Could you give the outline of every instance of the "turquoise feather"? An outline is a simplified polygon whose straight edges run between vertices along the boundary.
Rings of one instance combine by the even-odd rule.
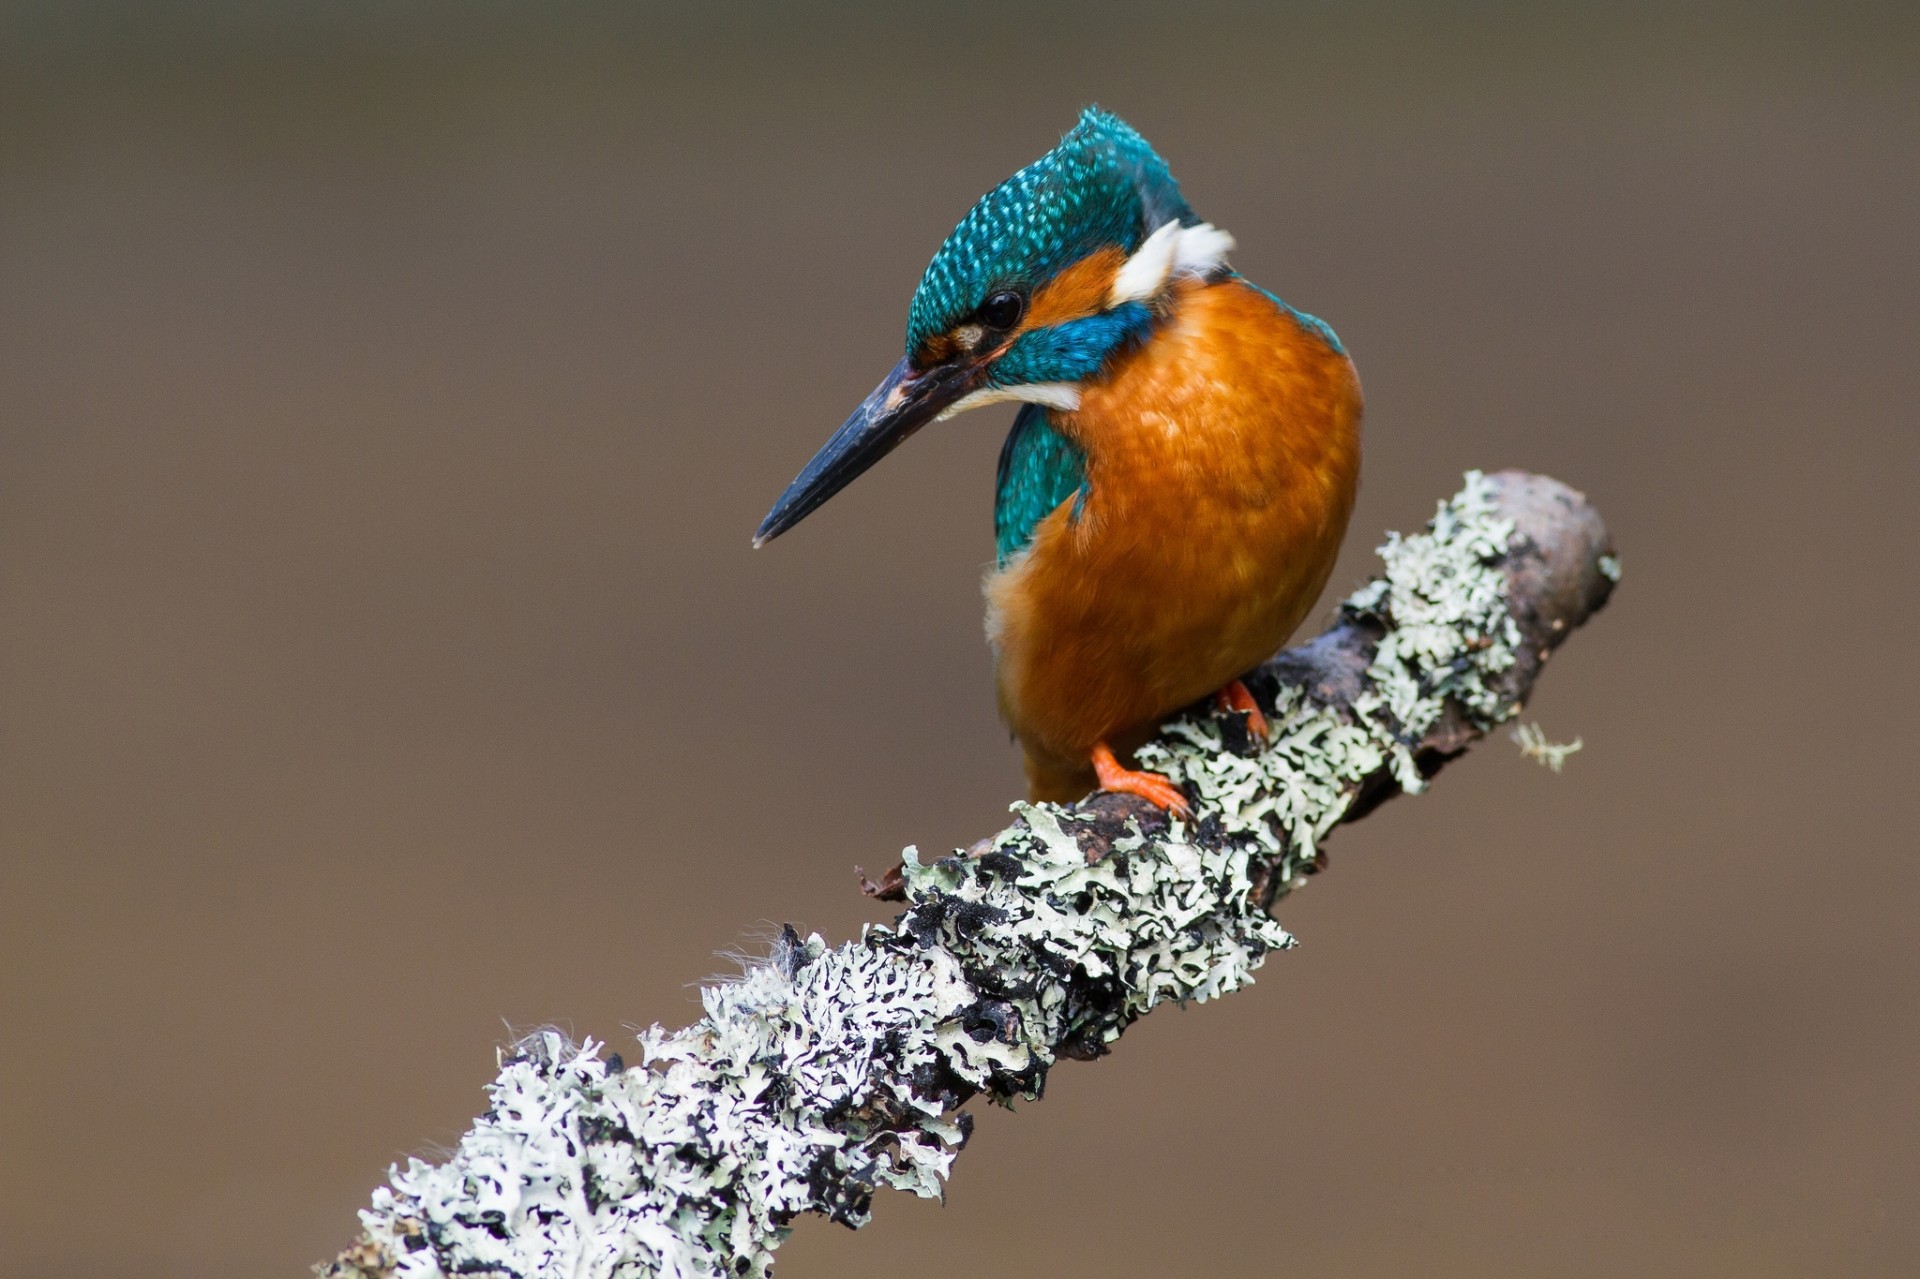
[[[983,196],[952,232],[930,263],[910,305],[905,348],[911,357],[932,337],[965,322],[995,290],[1010,289],[1030,293],[1060,271],[1098,248],[1113,246],[1131,255],[1148,235],[1171,219],[1190,224],[1197,221],[1163,161],[1141,135],[1113,114],[1089,107],[1057,147]]]
[[[1074,499],[1076,516],[1085,499],[1087,479],[1084,452],[1049,423],[1044,407],[1029,403],[1019,413],[1002,448],[998,466],[994,515],[997,561],[1001,567],[1031,543],[1037,525],[1069,499]]]

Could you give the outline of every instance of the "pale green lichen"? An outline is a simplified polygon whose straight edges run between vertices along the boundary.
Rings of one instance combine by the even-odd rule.
[[[905,863],[912,906],[898,924],[829,951],[819,937],[788,937],[740,980],[703,989],[706,1018],[686,1031],[643,1033],[639,1067],[617,1071],[551,1033],[522,1047],[491,1087],[492,1106],[443,1165],[410,1160],[362,1216],[367,1234],[398,1256],[395,1274],[413,1279],[459,1273],[606,1277],[764,1275],[790,1218],[811,1210],[862,1225],[872,1190],[883,1186],[936,1197],[966,1131],[952,1107],[974,1091],[999,1100],[1036,1093],[1061,1043],[1106,1042],[1160,1002],[1207,1000],[1243,986],[1267,951],[1292,945],[1291,937],[1253,902],[1252,868],[1246,849],[1196,847],[1176,836],[1150,842],[1134,830],[1092,864],[1073,836],[1073,816],[1026,805],[991,857]]]
[[[1498,691],[1498,676],[1512,668],[1521,636],[1508,610],[1502,562],[1514,527],[1494,506],[1492,484],[1478,471],[1467,473],[1463,491],[1440,504],[1428,531],[1410,538],[1391,533],[1379,551],[1386,569],[1342,604],[1346,616],[1376,621],[1384,630],[1359,696],[1350,707],[1323,707],[1298,687],[1280,687],[1267,748],[1247,757],[1226,749],[1219,719],[1183,720],[1138,753],[1142,763],[1184,785],[1232,838],[1245,839],[1256,854],[1276,864],[1282,889],[1299,885],[1327,832],[1341,819],[1362,782],[1384,766],[1409,794],[1425,787],[1411,752],[1451,703],[1483,730],[1516,711]]]
[[[1584,744],[1583,739],[1576,737],[1571,743],[1553,743],[1537,723],[1522,723],[1509,736],[1519,747],[1523,756],[1540,764],[1556,774],[1561,772],[1568,757],[1582,749]]]
[[[896,922],[836,948],[787,930],[767,961],[702,992],[705,1017],[688,1030],[644,1032],[637,1066],[624,1070],[550,1033],[521,1045],[490,1089],[491,1107],[443,1164],[408,1161],[362,1215],[367,1238],[405,1279],[457,1274],[615,1279],[765,1275],[789,1221],[805,1211],[860,1225],[877,1187],[936,1197],[968,1127],[957,1106],[976,1093],[997,1100],[1036,1095],[1058,1052],[1095,1053],[1158,1004],[1206,1000],[1245,986],[1268,952],[1294,944],[1264,908],[1274,889],[1295,883],[1368,778],[1386,769],[1409,792],[1423,785],[1412,752],[1450,704],[1483,729],[1515,710],[1496,689],[1519,644],[1499,565],[1513,528],[1493,507],[1489,482],[1475,472],[1423,535],[1387,541],[1385,573],[1342,606],[1383,635],[1352,707],[1322,707],[1298,688],[1281,688],[1269,746],[1247,757],[1226,749],[1218,719],[1179,722],[1142,759],[1190,788],[1197,819],[1149,839],[1136,825],[1101,835],[1094,817],[1049,805],[1016,805],[1017,819],[983,855],[904,861],[909,908]],[[1104,855],[1090,862],[1086,847],[1104,839]]]

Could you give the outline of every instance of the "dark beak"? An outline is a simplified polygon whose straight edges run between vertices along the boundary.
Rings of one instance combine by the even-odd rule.
[[[904,358],[861,404],[799,474],[767,515],[752,541],[756,549],[791,528],[972,389],[978,366],[969,361],[957,361],[916,372]]]

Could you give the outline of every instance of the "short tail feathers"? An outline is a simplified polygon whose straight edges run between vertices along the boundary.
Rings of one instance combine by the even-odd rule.
[[[1042,758],[1028,752],[1025,759],[1029,801],[1037,803],[1046,802],[1066,804],[1082,799],[1097,788],[1097,774],[1089,761],[1076,766],[1056,759]]]

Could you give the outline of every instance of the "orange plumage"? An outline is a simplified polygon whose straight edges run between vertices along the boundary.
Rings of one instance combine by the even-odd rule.
[[[921,427],[987,403],[1024,401],[1001,454],[995,501],[996,568],[985,583],[1000,710],[1025,747],[1030,794],[1037,800],[1074,801],[1096,785],[1186,813],[1190,801],[1167,778],[1126,768],[1118,756],[1142,744],[1164,717],[1213,692],[1264,736],[1263,719],[1239,677],[1277,650],[1303,619],[1326,584],[1348,520],[1357,484],[1361,398],[1355,371],[1329,329],[1242,280],[1225,261],[1234,238],[1195,215],[1164,162],[1138,133],[1111,114],[1090,107],[1054,149],[981,197],[933,257],[909,308],[905,356],[806,465],[758,528],[756,546],[790,528]]]
[[[1030,546],[985,582],[1001,712],[1025,748],[1030,795],[1036,800],[1070,801],[1094,788],[1092,754],[1101,742],[1125,752],[1142,743],[1165,716],[1221,688],[1275,652],[1305,618],[1328,580],[1351,511],[1360,461],[1361,392],[1352,363],[1314,328],[1236,276],[1211,282],[1185,281],[1166,299],[1167,314],[1152,339],[1117,359],[1082,388],[1078,410],[1049,412],[1050,422],[1086,454],[1086,497],[1076,513],[1065,503],[1038,525]],[[1043,289],[1032,307],[1049,320],[1071,303]],[[1064,278],[1077,302],[1101,291]]]

